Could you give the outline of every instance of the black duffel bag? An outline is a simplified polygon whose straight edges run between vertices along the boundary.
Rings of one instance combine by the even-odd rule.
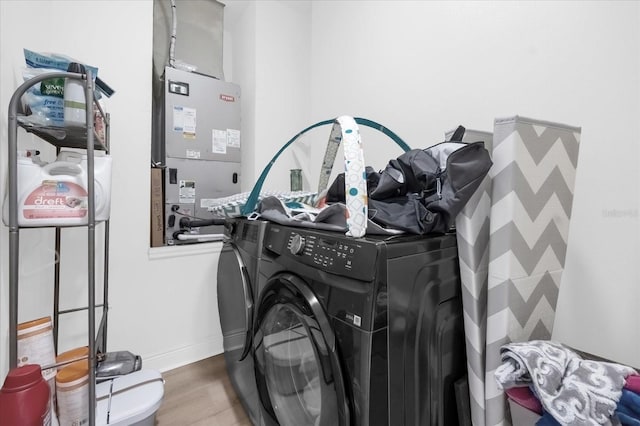
[[[453,224],[457,215],[464,207],[489,171],[492,162],[483,142],[461,143],[465,128],[460,125],[450,140],[424,149],[413,149],[390,161],[384,170],[379,174],[367,167],[367,177],[369,201],[368,213],[369,219],[385,227],[397,229],[416,234],[439,233],[447,232]],[[344,201],[344,184],[338,181],[345,176],[339,176],[329,190],[327,196],[327,201]]]

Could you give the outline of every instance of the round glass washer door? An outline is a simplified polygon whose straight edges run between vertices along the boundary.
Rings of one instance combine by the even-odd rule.
[[[313,311],[310,306],[319,307],[316,300],[310,304],[304,302],[300,294],[295,295],[283,288],[277,297],[267,298],[268,307],[262,306],[258,329],[254,341],[258,385],[258,389],[262,389],[261,400],[267,411],[280,426],[334,426],[348,424],[348,410],[345,399],[340,367],[335,350],[327,344],[327,338],[334,339],[333,333],[322,330],[329,324],[324,315]],[[319,322],[317,316],[322,316]]]

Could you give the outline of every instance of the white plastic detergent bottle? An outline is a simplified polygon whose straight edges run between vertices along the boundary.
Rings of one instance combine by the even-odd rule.
[[[112,157],[101,151],[96,151],[94,155],[94,175],[95,207],[95,220],[98,222],[108,220],[110,216],[111,186],[112,172]],[[79,164],[83,171],[84,177],[84,187],[87,188],[88,182],[88,166],[86,154],[74,151],[62,150],[57,157],[56,162]]]
[[[68,126],[86,126],[86,102],[85,89],[82,80],[78,79],[66,78],[64,86],[64,123]],[[86,71],[84,65],[73,62],[69,64],[67,71],[75,73],[84,74]]]
[[[96,207],[96,221],[101,222],[109,219],[111,211],[111,156],[101,151],[96,151],[93,157],[93,169],[94,189],[96,196],[95,209]],[[75,151],[61,150],[55,162],[66,163],[72,163],[80,165],[83,171],[84,181],[84,187],[87,188],[88,183],[87,154]]]
[[[33,226],[63,226],[86,225],[88,221],[88,203],[86,157],[76,153],[75,159],[70,154],[67,161],[58,160],[43,166],[37,165],[29,158],[19,158],[17,174],[18,188],[18,225],[26,227]],[[96,222],[108,220],[110,210],[111,156],[96,157],[94,173],[95,206],[96,212],[95,218]],[[4,222],[8,225],[8,203],[5,198],[3,213]]]

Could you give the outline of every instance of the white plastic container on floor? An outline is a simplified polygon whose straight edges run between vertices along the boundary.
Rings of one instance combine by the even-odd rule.
[[[96,415],[96,425],[123,426],[127,425],[144,426],[154,426],[156,414],[161,404],[164,394],[164,381],[158,371],[144,369],[97,384],[96,389],[97,404]]]

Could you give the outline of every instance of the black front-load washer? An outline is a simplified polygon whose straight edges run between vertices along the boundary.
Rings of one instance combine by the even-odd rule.
[[[252,348],[261,420],[266,425],[324,426],[347,425],[457,425],[458,421],[453,383],[466,374],[464,336],[456,239],[454,234],[428,237],[408,236],[349,238],[340,233],[284,226],[269,222],[264,233],[264,246],[258,269],[258,297],[254,312]]]

